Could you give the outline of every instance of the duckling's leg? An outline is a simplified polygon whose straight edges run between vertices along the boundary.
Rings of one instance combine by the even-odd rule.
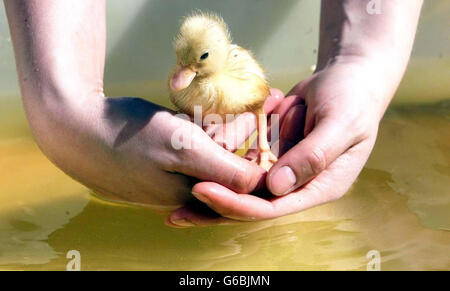
[[[258,141],[259,155],[257,161],[259,166],[263,168],[268,171],[277,160],[277,158],[271,151],[267,136],[267,117],[263,109],[262,109],[255,112],[256,117],[257,121]]]

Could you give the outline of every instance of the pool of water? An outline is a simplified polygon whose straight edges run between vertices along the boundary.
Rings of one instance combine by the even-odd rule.
[[[164,215],[145,208],[116,204],[100,200],[89,194],[90,190],[71,179],[50,163],[40,151],[30,135],[20,103],[17,98],[3,98],[0,104],[0,269],[39,270],[65,270],[67,262],[66,253],[70,250],[78,250],[81,254],[81,269],[86,270],[144,269],[152,270],[366,270],[368,250],[376,250],[381,253],[381,270],[450,269],[450,101],[443,101],[428,105],[400,105],[391,107],[382,122],[377,143],[369,161],[351,190],[341,200],[297,214],[272,220],[228,226],[216,226],[186,229],[173,229],[164,225]]]
[[[450,5],[448,0],[425,1],[410,65],[393,103],[382,122],[374,151],[357,181],[342,199],[298,214],[272,220],[236,225],[186,229],[172,229],[164,225],[165,215],[145,208],[105,202],[91,195],[90,190],[71,179],[57,168],[41,153],[30,134],[20,101],[10,37],[2,5],[0,5],[0,270],[65,270],[69,260],[65,257],[69,250],[78,250],[81,255],[81,269],[86,270],[181,270],[365,270],[368,262],[366,255],[371,249],[381,252],[381,270],[417,270],[450,269],[450,85],[450,40],[448,36]],[[320,2],[309,0],[250,0],[246,1],[192,0],[188,1],[136,0],[131,3],[119,0],[107,0],[108,36],[105,75],[106,93],[110,96],[167,96],[166,77],[174,62],[171,41],[178,28],[179,20],[186,12],[196,8],[220,12],[230,25],[235,41],[251,49],[269,73],[271,84],[286,91],[296,82],[310,74],[310,68],[316,61]],[[168,100],[164,97],[149,100],[168,106]]]

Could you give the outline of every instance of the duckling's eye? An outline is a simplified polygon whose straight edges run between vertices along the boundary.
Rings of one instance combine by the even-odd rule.
[[[202,56],[201,54],[200,60],[206,60],[204,59],[208,58],[209,54],[209,52],[204,53]]]

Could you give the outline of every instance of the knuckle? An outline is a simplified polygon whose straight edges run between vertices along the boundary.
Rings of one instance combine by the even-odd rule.
[[[158,158],[161,162],[162,165],[164,165],[163,169],[170,172],[175,172],[184,173],[188,172],[191,167],[192,161],[198,161],[200,157],[199,156],[199,151],[195,148],[180,148],[182,149],[173,150],[169,151],[165,154],[160,153],[159,158]]]
[[[369,128],[366,122],[362,119],[356,119],[351,122],[350,127],[351,131],[355,137],[358,141],[365,139],[369,136]]]
[[[356,141],[361,141],[370,137],[372,133],[371,118],[364,114],[361,109],[355,108],[352,112],[346,115],[346,123],[345,121],[346,126],[342,129],[348,131],[355,137]]]
[[[325,152],[320,148],[316,147],[307,155],[306,160],[312,171],[316,175],[320,173],[324,170],[326,169],[327,164],[327,160]]]
[[[253,177],[247,174],[243,171],[239,170],[240,171],[235,171],[232,176],[231,179],[230,183],[234,190],[239,193],[244,193],[249,192],[249,190],[251,186]]]
[[[187,160],[184,157],[184,150],[180,150],[178,151],[173,152],[175,153],[165,155],[161,155],[156,159],[157,164],[161,169],[171,173],[178,172],[182,172],[184,167],[186,167],[183,162]]]
[[[259,172],[256,172],[248,167],[252,167],[250,165],[235,171],[232,175],[230,180],[230,184],[233,190],[237,192],[243,194],[250,193],[256,189],[261,181],[262,177]],[[261,169],[261,173],[266,172]]]

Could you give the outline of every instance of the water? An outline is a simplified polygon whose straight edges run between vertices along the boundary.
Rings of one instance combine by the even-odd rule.
[[[450,269],[450,101],[430,105],[405,105],[391,107],[382,122],[378,140],[372,156],[351,190],[339,201],[294,215],[267,221],[227,226],[185,229],[173,229],[164,225],[164,215],[144,208],[116,204],[100,200],[91,195],[89,190],[71,179],[51,164],[39,150],[31,137],[18,98],[0,100],[0,269],[41,270],[64,270],[68,261],[65,253],[74,249],[81,252],[81,269],[86,270],[144,269],[153,270],[344,270],[366,270],[366,253],[373,249],[381,252],[381,270]]]

